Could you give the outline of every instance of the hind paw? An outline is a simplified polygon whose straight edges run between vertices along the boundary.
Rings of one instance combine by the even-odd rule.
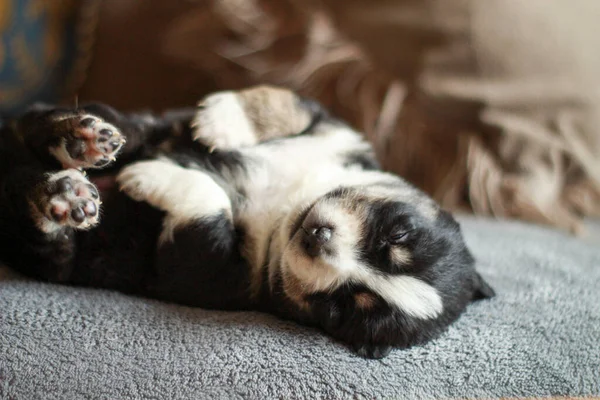
[[[91,228],[99,222],[99,208],[101,204],[98,191],[81,172],[73,169],[70,169],[50,174],[46,182],[39,188],[32,201],[33,215],[36,224],[43,232],[50,233],[65,227],[70,227],[83,230]]]
[[[63,130],[64,134],[60,142],[57,146],[50,148],[50,151],[55,157],[62,164],[64,168],[102,168],[114,161],[118,152],[122,147],[125,142],[125,138],[117,128],[95,116],[88,114],[73,116],[59,122],[67,125],[67,129]]]

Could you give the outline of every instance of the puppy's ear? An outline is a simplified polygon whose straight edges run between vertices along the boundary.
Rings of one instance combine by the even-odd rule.
[[[491,298],[495,296],[495,292],[493,288],[475,271],[474,277],[473,294],[472,300],[475,301],[483,299],[487,299]]]

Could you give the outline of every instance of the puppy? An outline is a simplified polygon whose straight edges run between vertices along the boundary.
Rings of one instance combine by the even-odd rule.
[[[474,260],[465,244],[458,223],[434,201],[399,177],[380,170],[370,144],[349,126],[331,117],[320,105],[283,88],[260,86],[236,92],[217,92],[206,97],[196,108],[171,111],[162,115],[120,113],[106,105],[94,104],[71,110],[38,104],[6,126],[0,137],[0,254],[4,262],[29,276],[53,282],[110,289],[184,305],[223,310],[259,310],[319,328],[350,346],[361,356],[382,359],[392,350],[425,343],[441,334],[473,301],[494,296],[494,291],[474,269]]]

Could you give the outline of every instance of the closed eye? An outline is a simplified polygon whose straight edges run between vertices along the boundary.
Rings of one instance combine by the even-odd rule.
[[[406,242],[410,235],[410,233],[414,231],[414,229],[410,229],[412,230],[408,230],[400,232],[395,233],[387,238],[387,242],[392,245],[396,245],[401,244]]]

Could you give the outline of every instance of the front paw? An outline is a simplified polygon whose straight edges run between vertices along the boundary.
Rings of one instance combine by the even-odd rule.
[[[49,174],[47,180],[36,189],[30,202],[32,207],[33,219],[39,229],[46,233],[51,233],[66,227],[70,227],[83,230],[91,228],[99,222],[99,211],[100,203],[99,194],[95,186],[89,182],[79,170],[70,169]]]
[[[91,114],[71,116],[55,123],[66,126],[66,129],[62,129],[62,137],[58,145],[50,148],[50,153],[62,164],[64,168],[101,168],[106,166],[110,163],[115,160],[117,154],[125,142],[125,138],[116,127]]]
[[[231,91],[225,91],[209,95],[199,103],[198,110],[192,124],[193,132],[193,138],[212,149],[216,149],[229,150],[246,146],[250,146],[257,143],[257,137],[255,131],[255,126],[249,117],[243,104],[243,100],[238,93]]]

